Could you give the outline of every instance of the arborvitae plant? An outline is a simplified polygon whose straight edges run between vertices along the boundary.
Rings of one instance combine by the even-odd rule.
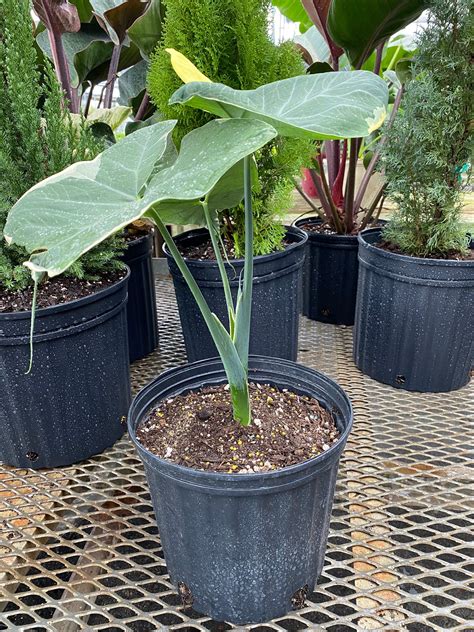
[[[172,67],[166,48],[176,49],[193,62],[198,69],[213,81],[223,83],[237,89],[254,89],[266,83],[303,74],[304,68],[299,54],[291,42],[276,46],[269,37],[269,0],[166,0],[167,9],[162,44],[152,58],[148,81],[148,90],[153,101],[164,118],[174,118],[178,120],[174,138],[178,146],[183,136],[209,121],[213,116],[193,108],[168,104],[169,98],[182,84]],[[278,139],[261,150],[256,156],[261,186],[254,193],[254,222],[255,238],[254,251],[256,255],[267,254],[281,247],[284,231],[281,220],[290,207],[293,187],[292,177],[298,174],[301,167],[309,159],[310,147],[306,141],[290,139]],[[244,211],[242,206],[221,215],[222,234],[233,240],[237,257],[244,253]]]
[[[389,194],[392,200],[397,203],[398,209],[384,233],[386,239],[399,247],[406,254],[422,257],[447,257],[464,250],[468,242],[460,221],[461,201],[461,173],[469,159],[472,121],[472,31],[471,0],[433,0],[427,26],[419,38],[419,51],[413,67],[413,78],[408,84],[403,103],[403,109],[388,132],[388,140],[384,154],[384,162]]]
[[[64,98],[52,67],[46,64],[42,72],[38,66],[37,54],[34,42],[29,0],[0,0],[0,275],[0,289],[22,290],[31,283],[30,272],[21,264],[29,258],[27,252],[16,246],[8,247],[3,238],[3,229],[10,208],[28,189],[45,178],[58,172],[76,161],[92,159],[103,149],[84,125],[74,124],[64,104]],[[89,278],[123,267],[118,258],[123,249],[121,238],[112,238],[81,258],[67,273],[70,277]]]

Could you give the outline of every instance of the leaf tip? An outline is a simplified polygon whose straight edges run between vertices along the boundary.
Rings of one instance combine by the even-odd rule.
[[[368,134],[370,134],[381,127],[387,115],[387,111],[385,107],[381,106],[374,109],[372,117],[365,118],[368,125]]]

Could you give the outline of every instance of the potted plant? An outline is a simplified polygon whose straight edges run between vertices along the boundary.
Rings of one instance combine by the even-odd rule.
[[[357,252],[358,248],[357,234],[366,228],[377,223],[385,198],[384,181],[377,182],[373,192],[369,190],[385,139],[373,131],[364,139],[327,140],[319,146],[314,159],[314,167],[305,175],[311,177],[318,196],[318,205],[306,196],[314,215],[300,219],[294,224],[308,233],[307,256],[305,265],[304,284],[303,313],[310,318],[327,323],[350,325],[354,323],[358,270]],[[408,0],[404,2],[389,2],[349,0],[274,0],[273,4],[278,7],[290,18],[300,23],[302,31],[308,30],[302,38],[297,38],[310,73],[329,73],[342,69],[365,69],[385,77],[393,92],[390,122],[395,117],[403,95],[403,86],[394,71],[411,55],[411,50],[398,40],[390,40],[391,36],[418,17],[426,5],[426,0]],[[358,168],[363,159],[366,169],[358,184]]]
[[[36,29],[36,40],[41,50],[53,61],[56,73],[66,96],[69,109],[75,116],[82,114],[93,134],[108,143],[116,143],[115,131],[132,117],[125,127],[126,132],[131,131],[150,120],[155,110],[145,90],[145,81],[149,55],[161,37],[161,25],[164,9],[160,0],[138,2],[127,0],[96,0],[69,3],[52,0],[34,0],[33,5],[40,22]],[[141,359],[158,346],[158,332],[154,278],[152,265],[153,233],[149,225],[142,223],[124,228],[125,249],[122,260],[130,269],[130,279],[128,287],[127,318],[130,362]],[[119,105],[113,105],[113,93],[118,84]]]
[[[269,37],[269,0],[246,0],[236,3],[231,0],[213,0],[204,4],[199,0],[168,0],[162,41],[152,57],[148,79],[148,93],[164,117],[178,120],[173,136],[178,147],[183,136],[212,119],[212,114],[168,102],[173,93],[190,78],[180,75],[179,62],[174,71],[169,51],[177,48],[199,68],[202,77],[240,89],[253,89],[265,83],[303,74],[304,68],[300,55],[291,42],[276,46]],[[283,226],[283,218],[292,204],[293,177],[311,154],[311,141],[278,137],[260,150],[256,156],[260,184],[254,199],[254,266],[255,284],[251,352],[296,360],[298,339],[300,288],[300,276],[304,258],[306,237],[298,228]],[[226,302],[218,268],[207,229],[187,230],[175,240],[213,312],[228,326]],[[185,281],[165,245],[168,261],[175,288],[188,359],[192,361],[216,356],[216,348]],[[244,209],[241,205],[218,214],[219,237],[225,245],[227,256],[225,264],[232,276],[230,280],[231,292],[235,300],[244,264]],[[279,298],[283,295],[287,297],[283,304]]]
[[[113,444],[124,432],[123,420],[130,400],[125,314],[128,274],[120,259],[124,243],[117,236],[108,239],[76,261],[65,274],[52,281],[37,282],[34,287],[28,270],[22,264],[28,253],[18,246],[8,247],[3,239],[3,229],[10,208],[31,186],[78,160],[90,159],[100,151],[97,141],[83,125],[76,127],[62,107],[63,95],[51,68],[47,65],[42,77],[38,69],[28,0],[0,0],[0,159],[0,228],[2,232],[0,252],[0,387],[2,394],[0,409],[0,460],[10,465],[37,468],[64,465],[84,459]],[[38,305],[34,335],[35,358],[29,372],[31,307],[33,294]],[[78,201],[77,209],[85,202],[83,198]]]
[[[303,138],[363,136],[368,120],[385,108],[388,95],[384,82],[368,72],[301,77],[275,82],[249,92],[210,82],[190,82],[173,95],[172,102],[200,107],[220,117],[184,136],[178,156],[170,140],[175,121],[161,122],[133,133],[93,162],[74,165],[30,191],[12,208],[5,231],[11,241],[23,245],[31,254],[29,265],[50,275],[58,274],[97,242],[142,216],[151,219],[160,231],[207,324],[219,353],[219,359],[202,360],[164,373],[142,391],[129,412],[129,429],[146,469],[170,575],[186,603],[214,618],[240,624],[267,620],[303,604],[309,586],[313,586],[322,568],[338,462],[352,423],[351,406],[343,390],[325,376],[287,360],[249,356],[253,281],[252,156],[279,134]],[[165,224],[207,223],[224,287],[230,325],[228,329],[212,312]],[[245,197],[245,263],[237,302],[233,302],[216,224],[216,213],[237,204]],[[74,221],[78,188],[86,177],[91,204],[84,206],[80,222]],[[38,231],[37,216],[45,220]],[[103,210],[97,219],[97,202]]]
[[[472,141],[472,72],[470,52],[471,32],[470,2],[463,0],[448,2],[434,0],[426,27],[419,37],[419,49],[407,88],[402,111],[389,131],[383,158],[389,194],[398,207],[392,221],[383,231],[371,230],[359,236],[360,273],[354,344],[354,361],[363,372],[380,381],[399,388],[418,391],[447,391],[459,388],[468,382],[472,365],[474,261],[466,232],[460,221],[461,205],[461,175],[469,159],[469,148]]]

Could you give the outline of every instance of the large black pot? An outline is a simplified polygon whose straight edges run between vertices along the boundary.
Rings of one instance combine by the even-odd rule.
[[[156,300],[154,279],[152,263],[153,233],[150,233],[128,242],[126,250],[122,258],[130,269],[130,279],[128,289],[127,318],[130,362],[141,359],[156,349],[158,345],[158,330],[156,310]]]
[[[327,323],[343,325],[353,325],[357,293],[358,267],[358,244],[357,235],[326,234],[310,231],[305,231],[308,236],[307,251],[303,274],[303,314],[311,319]],[[298,220],[295,225],[301,227],[307,224],[316,225],[322,223],[318,217],[310,217]]]
[[[380,230],[372,229],[359,235],[359,286],[354,333],[354,361],[365,374],[383,383],[408,390],[426,392],[440,392],[458,389],[469,381],[474,345],[474,261],[427,259],[397,254],[375,247],[380,238]]]
[[[287,238],[290,243],[284,250],[268,255],[255,257],[254,264],[253,296],[250,353],[296,360],[298,347],[299,309],[301,290],[301,273],[305,255],[306,235],[297,228],[287,227]],[[210,334],[193,297],[185,281],[172,258],[165,249],[175,289],[186,349],[188,361],[193,362],[201,359],[217,357],[217,351]],[[227,312],[223,288],[216,261],[186,259],[189,268],[211,309],[221,321],[228,325]],[[206,239],[208,235],[206,228],[183,233],[174,239],[179,246],[196,245]],[[232,294],[236,300],[239,279],[244,265],[244,259],[237,259],[226,265],[231,282]]]
[[[130,401],[130,390],[126,314],[128,275],[112,286],[92,295],[59,305],[37,310],[33,346],[34,354],[32,371],[28,375],[30,312],[0,313],[0,460],[9,465],[32,468],[63,466],[78,462],[102,451],[113,444],[125,431],[125,419]]]
[[[145,449],[136,439],[136,430],[149,409],[168,397],[198,389],[204,385],[225,383],[226,379],[221,362],[217,359],[202,361],[167,371],[141,391],[133,403],[129,415],[129,431],[145,467],[170,578],[175,585],[184,584],[192,595],[195,609],[217,620],[241,624],[261,622],[283,615],[293,607],[292,599],[300,589],[313,589],[322,569],[339,460],[352,425],[351,405],[344,391],[328,377],[295,363],[275,358],[250,357],[249,379],[313,396],[334,412],[341,435],[340,440],[326,452],[311,460],[276,471],[251,474],[222,474],[182,467],[157,457]]]

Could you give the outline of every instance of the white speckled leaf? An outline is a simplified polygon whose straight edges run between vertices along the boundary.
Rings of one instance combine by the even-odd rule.
[[[241,118],[255,118],[268,122],[283,136],[303,137],[317,139],[346,138],[364,137],[382,124],[385,117],[388,100],[388,90],[384,81],[373,73],[365,71],[351,71],[299,76],[265,85],[253,90],[235,90],[222,84],[203,82],[193,82],[184,85],[175,92],[169,102],[184,104],[207,111],[220,117]]]
[[[166,121],[138,130],[104,152],[93,161],[78,163],[36,185],[21,198],[10,211],[4,232],[7,242],[24,246],[32,254],[27,266],[35,272],[46,272],[51,276],[59,275],[84,253],[131,222],[141,217],[153,206],[165,222],[178,223],[192,223],[201,218],[201,208],[197,201],[211,192],[211,202],[214,208],[220,208],[232,198],[236,204],[242,198],[242,180],[225,176],[229,170],[235,175],[242,159],[260,148],[276,135],[274,128],[260,121],[214,120],[183,139],[179,158],[171,142],[171,133],[176,121]]]

